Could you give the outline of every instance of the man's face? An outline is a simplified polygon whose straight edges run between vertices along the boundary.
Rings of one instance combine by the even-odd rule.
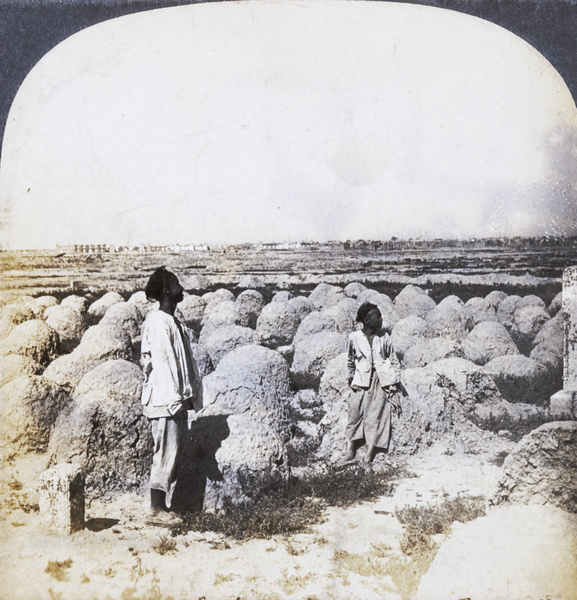
[[[369,311],[366,316],[364,321],[365,325],[371,329],[371,330],[376,331],[380,329],[382,325],[382,319],[380,311],[378,308],[376,308]]]
[[[174,274],[169,280],[167,293],[177,304],[183,300],[183,293],[184,289],[180,284],[178,279]]]

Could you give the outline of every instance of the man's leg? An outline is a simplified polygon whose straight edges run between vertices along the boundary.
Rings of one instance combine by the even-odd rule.
[[[153,512],[159,512],[168,510],[166,506],[166,493],[165,491],[152,488],[150,490],[150,498],[151,508]]]
[[[176,484],[177,462],[186,426],[186,410],[173,417],[163,417],[151,420],[151,424],[154,443],[154,454],[150,480],[151,524],[172,525],[177,524],[178,520],[176,517],[166,514],[168,510],[167,501],[169,503]]]
[[[163,417],[151,420],[152,432],[154,440],[154,453],[150,479],[150,489],[159,490],[165,493],[167,505],[170,505],[170,499],[176,483],[179,454],[182,446],[186,425],[186,411],[182,411],[173,417]]]

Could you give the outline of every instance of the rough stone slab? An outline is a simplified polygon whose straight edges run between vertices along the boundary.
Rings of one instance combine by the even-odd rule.
[[[80,468],[69,463],[62,463],[45,471],[40,475],[39,490],[39,507],[42,528],[48,533],[67,535],[83,529],[85,520],[84,476]]]
[[[577,413],[577,391],[561,390],[550,397],[550,409],[551,417],[560,420],[574,420]]]
[[[499,481],[499,490],[495,499],[497,503],[506,502],[516,504],[550,504],[555,505],[569,512],[577,513],[577,421],[558,421],[545,424],[527,434],[505,460],[502,467],[502,475]]]

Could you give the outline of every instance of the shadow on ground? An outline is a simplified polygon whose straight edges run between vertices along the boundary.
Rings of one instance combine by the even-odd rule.
[[[101,518],[94,518],[86,521],[85,528],[93,532],[99,532],[113,527],[119,523],[119,519]]]
[[[222,476],[215,456],[223,441],[230,433],[227,421],[228,415],[213,416],[202,417],[192,423],[187,433],[187,438],[183,454],[184,454],[176,488],[172,500],[172,507],[177,513],[202,511],[207,481],[222,481]]]

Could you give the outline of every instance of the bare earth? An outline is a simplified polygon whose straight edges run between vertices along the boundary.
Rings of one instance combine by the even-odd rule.
[[[486,500],[488,518],[514,507],[490,506],[501,470],[486,454],[466,454],[439,444],[412,456],[391,456],[375,462],[374,470],[392,460],[402,467],[392,495],[346,508],[326,507],[324,521],[305,533],[239,542],[219,534],[194,532],[172,536],[170,531],[145,524],[145,497],[132,494],[87,503],[86,529],[66,538],[42,534],[37,506],[38,476],[47,468],[48,454],[6,455],[0,461],[0,599],[19,600],[55,599],[132,600],[281,600],[437,600],[429,588],[422,587],[427,580],[441,590],[443,580],[460,579],[451,592],[443,592],[438,600],[577,600],[577,516],[552,507],[524,507],[508,521],[519,529],[508,532],[505,542],[478,535],[460,554],[472,560],[462,571],[451,567],[451,557],[432,574],[435,561],[424,565],[401,549],[406,529],[394,514],[397,509],[438,504],[462,496],[481,496]],[[459,253],[459,263],[448,276],[447,261],[455,260],[454,249],[445,255],[417,252],[399,257],[392,253],[363,252],[350,256],[307,253],[266,256],[259,252],[205,258],[193,255],[71,256],[3,255],[0,267],[3,272],[2,294],[55,294],[62,296],[86,291],[93,299],[113,288],[127,295],[142,287],[152,268],[164,263],[177,270],[193,292],[202,274],[211,286],[241,287],[240,276],[247,275],[274,289],[310,290],[321,280],[341,285],[353,280],[382,281],[384,272],[393,272],[391,288],[399,289],[410,282],[449,293],[455,286],[468,287],[471,297],[499,285],[523,295],[540,292],[549,302],[560,289],[561,265],[569,264],[566,254],[574,251],[574,246],[548,251],[533,249],[516,257],[514,272],[495,263],[496,252]],[[447,533],[434,535],[435,548],[466,526],[455,523]],[[568,568],[558,566],[557,549],[572,562]],[[528,275],[527,264],[543,264],[538,276]],[[527,535],[540,542],[539,552],[529,545]],[[323,271],[328,263],[335,266],[330,275]],[[447,555],[444,543],[436,558]],[[524,508],[532,523],[523,523]],[[535,575],[535,584],[526,585],[530,575]],[[476,270],[467,267],[467,260],[475,262]],[[294,262],[294,268],[287,272],[286,262]]]
[[[404,464],[410,476],[397,481],[393,495],[347,508],[327,507],[325,521],[308,533],[240,543],[217,534],[192,532],[171,538],[167,530],[146,525],[144,521],[145,500],[135,494],[126,494],[108,502],[94,501],[87,508],[87,529],[68,537],[46,536],[39,531],[39,514],[28,506],[38,497],[34,486],[46,465],[46,455],[28,455],[5,464],[2,479],[3,501],[0,525],[2,564],[0,597],[13,600],[49,598],[70,599],[169,599],[199,598],[212,599],[299,598],[393,599],[408,597],[411,580],[403,584],[402,577],[391,578],[392,559],[403,557],[399,546],[404,527],[393,514],[396,508],[436,502],[462,494],[490,496],[495,488],[500,468],[478,455],[446,455],[441,447],[413,457],[388,459]],[[175,548],[162,555],[162,537],[175,541]],[[63,563],[62,568],[46,572],[50,561]]]

